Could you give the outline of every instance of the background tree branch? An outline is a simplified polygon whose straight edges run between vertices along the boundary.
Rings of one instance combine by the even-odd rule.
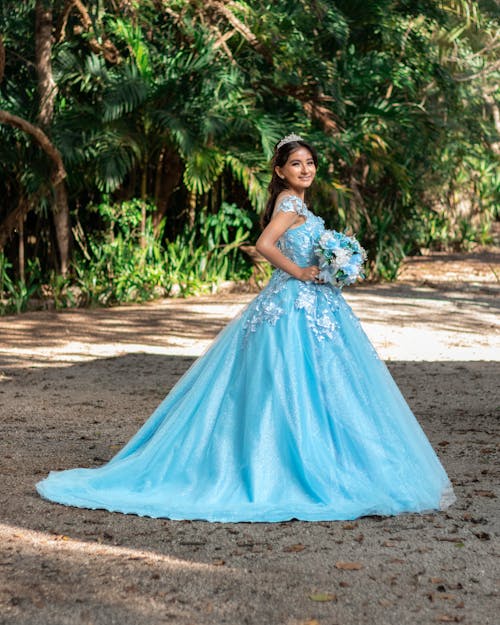
[[[7,124],[20,130],[30,135],[49,158],[52,163],[52,171],[50,177],[50,181],[52,185],[58,185],[67,175],[65,169],[59,150],[53,144],[43,130],[18,116],[4,110],[0,110],[0,123]]]

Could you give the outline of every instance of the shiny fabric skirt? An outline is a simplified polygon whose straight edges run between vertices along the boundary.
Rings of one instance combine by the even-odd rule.
[[[221,332],[203,356],[196,360],[134,437],[105,466],[53,472],[36,486],[42,497],[66,505],[173,519],[197,519],[226,522],[272,522],[292,519],[309,520],[345,520],[367,515],[385,515],[446,509],[456,499],[448,476],[385,364],[381,361],[342,294],[335,289],[336,306],[330,309],[336,325],[332,337],[320,340],[305,310],[296,306],[300,282],[292,279],[274,296],[274,302],[285,314],[254,324],[259,295]]]

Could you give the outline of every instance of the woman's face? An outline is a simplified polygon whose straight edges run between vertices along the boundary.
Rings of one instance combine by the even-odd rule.
[[[312,155],[306,147],[301,147],[290,153],[287,161],[284,166],[275,168],[277,175],[286,180],[290,188],[299,192],[305,191],[313,182],[316,172],[316,167]]]

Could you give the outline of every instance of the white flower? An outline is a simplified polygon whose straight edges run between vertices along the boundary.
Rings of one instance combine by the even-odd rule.
[[[335,237],[332,231],[328,230],[326,230],[320,237],[319,242],[321,246],[327,245],[326,244],[330,241],[334,241]]]
[[[340,268],[348,264],[351,258],[352,253],[349,249],[341,248],[335,251],[335,264]]]

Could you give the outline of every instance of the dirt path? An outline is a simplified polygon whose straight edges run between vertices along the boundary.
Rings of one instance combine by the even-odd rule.
[[[13,624],[174,625],[335,625],[379,623],[399,625],[450,622],[482,625],[496,622],[494,605],[498,605],[499,498],[498,482],[499,340],[495,305],[498,300],[498,254],[492,256],[426,259],[407,263],[401,284],[352,288],[346,295],[421,423],[453,481],[459,501],[446,513],[363,518],[355,522],[228,524],[158,520],[63,507],[41,500],[32,487],[50,469],[98,465],[110,457],[137,429],[198,354],[253,295],[231,294],[101,310],[29,313],[18,317],[0,318],[0,470],[2,477],[0,500],[0,623]],[[338,568],[343,561],[360,563],[357,570]]]

